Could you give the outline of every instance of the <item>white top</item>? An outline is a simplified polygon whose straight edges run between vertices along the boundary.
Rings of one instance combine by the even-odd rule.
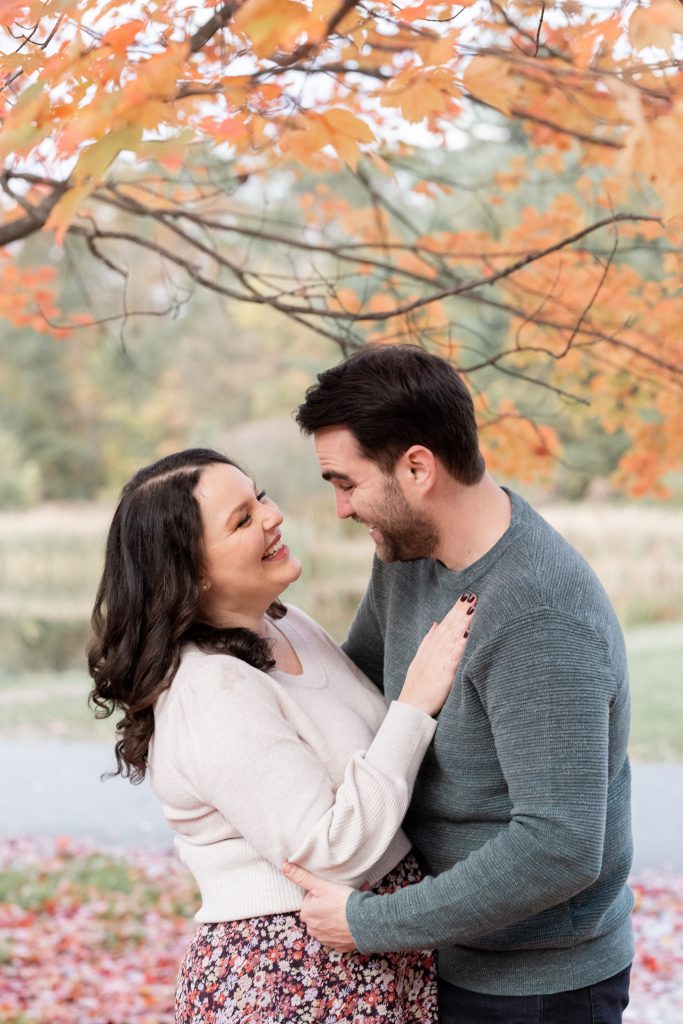
[[[203,899],[196,921],[215,922],[299,910],[303,891],[284,877],[279,867],[288,858],[323,876],[356,886],[377,881],[400,861],[411,845],[400,828],[411,796],[416,774],[437,725],[434,719],[410,705],[393,702],[388,708],[381,694],[316,623],[292,606],[277,624],[299,655],[303,674],[263,673],[231,655],[206,653],[187,643],[173,683],[155,702],[155,727],[147,761],[152,788],[162,802],[165,817],[176,833],[175,844],[180,857],[195,876]]]

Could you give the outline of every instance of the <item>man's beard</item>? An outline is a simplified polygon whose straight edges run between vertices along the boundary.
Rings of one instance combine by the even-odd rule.
[[[398,483],[394,477],[390,477],[385,488],[382,512],[370,525],[377,527],[382,536],[376,544],[378,557],[384,562],[407,561],[430,557],[439,544],[439,534],[437,528],[428,520],[417,515],[409,506]]]

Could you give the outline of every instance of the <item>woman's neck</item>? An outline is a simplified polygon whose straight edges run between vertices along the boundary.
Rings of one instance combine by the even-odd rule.
[[[241,628],[246,629],[264,638],[269,636],[268,621],[266,613],[268,609],[248,611],[237,611],[206,601],[203,605],[201,611],[202,619],[216,628],[223,629],[230,629]]]

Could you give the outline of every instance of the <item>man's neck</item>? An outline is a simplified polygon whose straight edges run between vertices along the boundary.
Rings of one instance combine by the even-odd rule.
[[[440,536],[440,541],[432,556],[453,571],[460,571],[473,564],[490,550],[508,529],[511,519],[511,502],[506,494],[487,472],[477,485],[464,486],[448,480],[436,506],[434,517]]]

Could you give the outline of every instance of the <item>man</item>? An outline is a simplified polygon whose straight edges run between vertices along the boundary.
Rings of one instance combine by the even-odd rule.
[[[522,498],[499,487],[486,471],[479,449],[472,400],[450,364],[415,347],[366,348],[319,376],[296,415],[300,428],[313,436],[324,478],[334,486],[338,515],[365,524],[377,545],[372,577],[351,628],[344,650],[391,699],[396,696],[420,639],[464,591],[476,592],[479,601],[466,651],[417,782],[405,826],[428,872],[423,881],[385,897],[323,882],[297,866],[285,866],[286,874],[309,891],[302,912],[311,932],[333,948],[377,951],[429,947],[439,948],[440,1001],[443,1024],[569,1024],[618,1024],[628,999],[628,979],[633,950],[630,917],[632,898],[626,883],[631,863],[630,776],[627,752],[629,697],[623,637],[607,596],[587,564]]]

